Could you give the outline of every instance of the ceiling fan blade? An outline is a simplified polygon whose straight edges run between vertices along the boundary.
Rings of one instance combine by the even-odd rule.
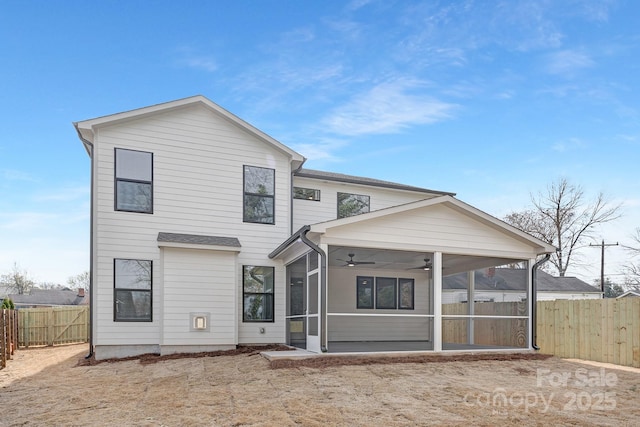
[[[375,264],[375,262],[371,261],[353,261],[354,264],[359,265],[371,264]]]

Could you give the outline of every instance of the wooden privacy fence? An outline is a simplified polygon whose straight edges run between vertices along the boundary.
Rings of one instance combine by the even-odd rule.
[[[537,302],[537,343],[541,352],[567,358],[576,358],[635,367],[640,367],[640,298],[629,297],[620,299],[600,299],[541,301]]]
[[[444,342],[452,344],[468,344],[482,345],[490,347],[502,346],[509,347],[528,347],[528,340],[527,319],[514,317],[508,318],[504,316],[527,316],[527,302],[482,302],[474,304],[474,316],[480,316],[473,319],[447,316],[468,316],[469,305],[465,303],[457,303],[443,304],[442,308],[443,322],[442,334]],[[499,316],[497,317],[482,317],[484,316]]]
[[[18,343],[20,347],[41,346],[51,346],[61,344],[88,342],[89,328],[89,308],[85,306],[71,306],[65,307],[31,308],[18,310]]]
[[[7,360],[11,359],[11,357],[17,346],[18,330],[18,319],[16,316],[16,310],[2,309],[0,311],[0,369],[1,369],[7,366]]]

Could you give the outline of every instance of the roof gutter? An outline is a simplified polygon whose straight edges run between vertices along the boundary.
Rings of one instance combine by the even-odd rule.
[[[93,329],[94,321],[94,306],[93,302],[94,296],[94,288],[93,283],[94,273],[93,269],[94,247],[94,154],[94,144],[83,137],[76,122],[74,126],[78,135],[89,155],[91,161],[90,172],[91,175],[90,180],[90,256],[89,279],[89,316],[90,320],[89,325],[89,353],[85,357],[86,360],[94,356],[94,343],[93,339],[94,333]]]
[[[320,342],[321,350],[324,354],[328,351],[327,346],[327,323],[326,296],[327,280],[326,276],[327,266],[327,255],[323,250],[309,239],[306,235],[310,230],[309,224],[302,227],[282,244],[268,255],[271,260],[284,251],[288,247],[295,242],[299,240],[315,252],[321,257],[320,268],[320,290],[321,294],[320,303],[320,316],[321,320],[320,337]]]
[[[532,347],[536,350],[540,350],[540,348],[537,344],[537,269],[543,264],[549,260],[552,254],[547,253],[544,258],[535,263],[532,269],[532,286],[531,305],[532,339]]]

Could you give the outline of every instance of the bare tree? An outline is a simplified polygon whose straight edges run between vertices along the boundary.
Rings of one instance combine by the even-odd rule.
[[[14,262],[11,272],[0,276],[0,285],[4,286],[9,294],[28,294],[35,284],[26,270],[22,270],[16,262]]]
[[[90,275],[89,271],[84,271],[84,272],[68,278],[67,283],[71,289],[79,289],[81,288],[88,292],[90,284]]]
[[[632,241],[631,245],[622,245],[631,255],[632,259],[627,266],[624,267],[624,273],[626,277],[625,283],[626,287],[636,289],[640,288],[640,263],[637,259],[640,255],[640,228],[636,228],[635,233],[632,237]]]
[[[585,200],[584,192],[580,186],[572,185],[565,177],[553,182],[547,187],[546,191],[531,196],[533,208],[519,212],[512,212],[504,218],[506,222],[556,247],[557,251],[549,260],[561,276],[565,276],[566,272],[574,258],[576,251],[582,247],[585,242],[593,237],[596,226],[618,219],[621,205],[612,205],[603,193],[599,193],[592,201]]]

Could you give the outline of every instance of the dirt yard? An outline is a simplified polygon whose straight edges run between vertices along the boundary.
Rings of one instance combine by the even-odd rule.
[[[640,424],[640,370],[595,366],[561,359],[448,361],[409,359],[399,363],[325,363],[307,366],[287,366],[274,369],[266,359],[255,353],[193,358],[138,360],[93,364],[82,363],[89,347],[80,345],[18,351],[6,368],[0,371],[0,426],[27,425],[100,425],[173,426],[196,425],[247,426],[316,426],[487,425],[525,425],[634,426]]]

